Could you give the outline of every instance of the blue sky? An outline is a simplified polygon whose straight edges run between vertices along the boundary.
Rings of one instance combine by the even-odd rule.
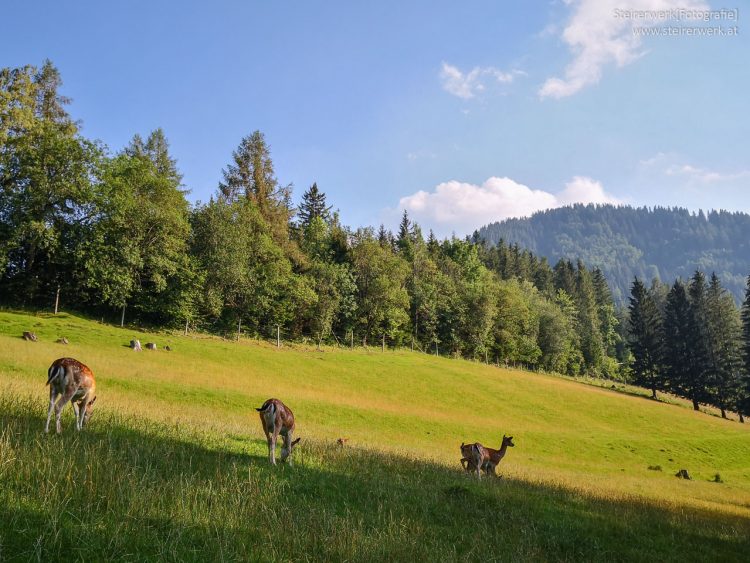
[[[750,123],[750,48],[741,6],[694,0],[471,1],[350,2],[312,0],[212,2],[28,2],[3,6],[4,32],[0,37],[0,66],[39,64],[48,57],[60,68],[64,81],[63,93],[74,99],[70,112],[83,122],[83,133],[119,151],[135,133],[145,134],[159,126],[165,130],[193,201],[209,199],[240,138],[259,128],[268,138],[280,182],[294,184],[296,198],[315,180],[349,225],[395,224],[402,208],[440,234],[465,234],[489,221],[575,201],[616,202],[750,211],[750,157],[746,137]],[[666,18],[645,27],[737,26],[739,36],[681,36],[637,38],[632,29],[645,21],[615,15],[616,10],[646,10],[667,8],[698,9],[739,8],[739,21],[723,20],[707,23]]]

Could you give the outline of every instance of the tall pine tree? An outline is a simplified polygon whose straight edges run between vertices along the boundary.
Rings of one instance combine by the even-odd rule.
[[[650,389],[652,393],[652,398],[657,399],[657,390],[664,390],[665,384],[661,365],[662,327],[661,315],[651,294],[642,282],[636,278],[632,286],[629,308],[629,321],[630,329],[629,334],[630,348],[633,355],[633,366],[634,382]]]
[[[712,402],[720,409],[722,417],[726,419],[726,410],[735,405],[741,384],[740,371],[742,367],[741,348],[741,326],[733,298],[721,285],[718,276],[714,273],[711,278],[707,292],[706,304],[707,334],[709,369],[707,376]]]
[[[326,194],[318,189],[317,183],[313,183],[308,190],[304,192],[298,214],[300,221],[300,225],[303,230],[315,219],[319,218],[326,222],[330,222],[330,214],[331,206],[326,205]]]
[[[750,415],[750,276],[748,276],[744,300],[741,313],[742,327],[742,332],[741,351],[744,367],[742,374],[742,381],[738,395],[736,406],[740,417],[740,421],[744,423],[744,415]]]

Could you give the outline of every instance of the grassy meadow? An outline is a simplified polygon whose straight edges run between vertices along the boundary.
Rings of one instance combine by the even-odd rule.
[[[231,342],[215,338],[122,329],[64,314],[56,316],[0,312],[0,560],[84,559],[163,560],[681,560],[745,561],[750,549],[750,426],[695,412],[681,404],[657,403],[635,393],[623,393],[562,378],[401,351],[276,346],[252,340]],[[63,416],[63,436],[43,435],[47,399],[46,370],[53,359],[72,355],[92,368],[97,377],[97,411],[86,431],[76,434],[71,408]],[[292,466],[269,467],[256,407],[271,395],[282,399],[294,410],[301,443]],[[496,448],[505,432],[517,443],[498,468],[504,479],[478,482],[460,472],[459,443],[476,440]],[[159,351],[135,353],[126,346],[131,338],[158,343]],[[33,344],[19,338],[23,330],[34,330],[41,340]],[[333,445],[337,437],[349,437],[349,446],[341,450]],[[688,468],[693,481],[676,479],[675,472]],[[71,340],[68,346],[54,343],[61,335]]]

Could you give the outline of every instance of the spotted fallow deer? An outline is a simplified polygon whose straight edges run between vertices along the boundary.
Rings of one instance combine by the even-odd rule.
[[[460,448],[462,455],[460,462],[467,472],[471,472],[476,471],[477,478],[481,477],[480,469],[484,471],[486,475],[492,474],[496,475],[496,467],[505,456],[508,447],[514,447],[513,441],[513,437],[504,435],[500,449],[486,448],[479,443],[467,444],[462,443]]]
[[[281,460],[287,462],[292,465],[291,455],[295,447],[301,439],[292,440],[295,424],[294,416],[291,410],[279,400],[271,398],[265,401],[261,407],[256,409],[259,413],[264,432],[266,436],[269,450],[269,460],[271,464],[276,465],[276,460],[275,453],[278,435],[281,434],[283,441],[281,453]]]
[[[93,406],[96,399],[95,391],[96,385],[93,372],[86,366],[73,358],[60,358],[52,363],[48,371],[48,378],[47,383],[50,387],[50,400],[47,419],[45,428],[45,432],[49,432],[49,426],[54,408],[56,416],[56,432],[61,434],[61,415],[66,403],[71,402],[76,418],[76,427],[79,432],[90,419],[93,413]]]

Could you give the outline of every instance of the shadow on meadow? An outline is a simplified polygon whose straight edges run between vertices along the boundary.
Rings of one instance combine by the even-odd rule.
[[[694,509],[669,510],[640,500],[608,501],[586,497],[574,491],[506,479],[477,482],[457,469],[395,455],[304,441],[296,453],[296,466],[268,466],[264,441],[199,434],[176,426],[153,425],[146,421],[100,413],[85,432],[76,433],[68,412],[62,437],[42,433],[44,408],[39,402],[0,398],[0,560],[82,559],[163,560],[592,560],[743,560],[750,549],[750,520]]]

